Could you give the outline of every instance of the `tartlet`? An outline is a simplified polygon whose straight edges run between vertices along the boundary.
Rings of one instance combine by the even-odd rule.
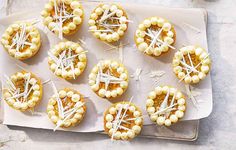
[[[146,102],[146,109],[149,116],[152,121],[161,126],[162,125],[169,126],[177,122],[178,122],[179,119],[183,118],[186,108],[186,101],[185,97],[181,92],[174,88],[169,86],[157,86],[154,91],[151,91],[148,96],[148,98]]]
[[[24,111],[28,110],[32,110],[41,100],[42,96],[42,85],[41,81],[37,76],[30,72],[22,71],[21,72],[17,72],[9,77],[7,76],[5,76],[6,80],[6,88],[3,88],[3,98],[9,106],[17,110]]]
[[[43,21],[44,25],[48,27],[48,29],[57,35],[61,40],[63,37],[63,35],[69,35],[75,33],[79,28],[83,21],[84,13],[82,6],[78,0],[49,0],[49,2],[45,5],[44,9],[41,13],[42,18],[43,16]]]
[[[54,94],[50,99],[47,106],[47,112],[48,116],[53,123],[57,125],[56,126],[54,129],[55,130],[60,127],[65,128],[67,128],[78,125],[83,119],[85,115],[86,111],[86,108],[84,100],[84,96],[77,91],[73,89],[67,88],[63,89],[58,91],[59,92],[54,92]]]
[[[140,24],[139,24],[138,28],[135,33],[134,39],[138,50],[148,55],[153,56],[159,56],[164,53],[168,52],[170,49],[174,49],[173,44],[175,43],[176,37],[176,33],[174,27],[168,20],[158,17],[151,17],[146,19]]]
[[[115,42],[119,40],[124,34],[128,27],[128,23],[129,21],[126,13],[124,9],[120,5],[116,4],[106,5],[108,4],[100,4],[93,10],[90,16],[88,23],[90,27],[89,26],[89,31],[92,32],[95,37],[103,41],[108,42]]]
[[[87,62],[86,51],[77,43],[76,43],[68,41],[66,42],[61,42],[50,49],[49,53],[48,62],[50,70],[54,72],[54,74],[58,76],[59,77],[66,79],[66,80],[75,79],[83,72],[86,66]]]
[[[41,44],[41,39],[40,34],[37,28],[30,22],[17,22],[12,24],[6,29],[6,30],[2,36],[1,42],[4,48],[8,53],[11,56],[15,58],[20,60],[24,60],[32,57],[37,53],[40,48]]]
[[[172,64],[173,66],[173,70],[176,75],[180,80],[180,81],[184,81],[187,84],[194,84],[198,83],[205,78],[208,73],[209,73],[211,65],[211,60],[208,53],[202,48],[198,46],[187,46],[180,49],[180,50],[175,53]]]
[[[128,86],[128,82],[129,78],[127,69],[125,68],[123,64],[113,60],[102,60],[104,61],[100,61],[92,70],[89,76],[89,84],[92,90],[99,96],[103,98],[109,98],[107,99],[114,98],[115,98],[123,94],[127,88]]]
[[[141,131],[143,124],[143,118],[141,110],[136,106],[132,103],[123,101],[123,102],[116,103],[111,106],[105,111],[104,116],[104,129],[107,134],[112,138],[110,139],[119,140],[130,140],[137,136]]]

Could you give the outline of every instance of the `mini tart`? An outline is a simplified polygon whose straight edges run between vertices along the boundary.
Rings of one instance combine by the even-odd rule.
[[[107,99],[114,98],[115,98],[123,94],[127,88],[128,86],[128,80],[129,80],[128,76],[128,72],[126,68],[125,68],[123,64],[116,62],[118,61],[108,60],[103,60],[105,61],[100,61],[92,70],[89,76],[89,84],[92,90],[99,96],[103,98],[109,98]]]
[[[157,86],[154,91],[152,91],[148,94],[148,98],[146,102],[146,109],[149,116],[152,121],[161,126],[162,125],[169,126],[175,123],[184,116],[184,115],[186,108],[186,100],[183,94],[175,88],[167,86]]]
[[[49,2],[45,5],[44,9],[41,13],[42,18],[43,16],[43,21],[44,25],[48,27],[48,29],[57,35],[62,39],[63,37],[63,35],[69,35],[75,33],[79,28],[82,23],[84,15],[84,12],[82,7],[80,3],[76,0],[49,0]]]
[[[76,79],[84,70],[86,66],[87,62],[86,51],[84,51],[82,47],[77,43],[76,43],[68,41],[66,42],[61,42],[50,49],[48,60],[49,67],[51,71],[53,71],[56,76],[69,80],[72,79]]]
[[[151,17],[146,19],[140,24],[139,24],[138,28],[136,31],[134,38],[138,50],[148,55],[153,56],[159,56],[164,53],[168,52],[170,48],[174,49],[173,44],[175,43],[176,37],[176,33],[173,25],[168,21],[162,18],[158,17]]]
[[[175,53],[172,64],[173,66],[173,70],[176,75],[180,80],[181,82],[182,80],[187,84],[194,84],[199,82],[204,79],[209,72],[210,70],[211,64],[211,60],[208,53],[202,48],[198,46],[188,46],[182,48],[178,51]]]
[[[47,114],[51,121],[59,127],[66,128],[77,125],[82,121],[84,117],[86,112],[86,108],[84,100],[84,96],[77,91],[72,89],[66,88],[65,89],[59,90],[58,93],[54,94],[50,99],[47,106]]]
[[[119,40],[124,34],[128,27],[128,19],[127,15],[125,11],[120,5],[116,4],[106,5],[108,4],[100,4],[93,10],[90,16],[89,22],[88,23],[90,27],[89,26],[89,31],[92,32],[95,37],[103,41],[110,42],[115,42]]]
[[[9,77],[5,77],[7,78],[7,83],[6,81],[7,88],[3,89],[3,98],[9,106],[17,110],[24,111],[32,109],[39,103],[42,97],[42,85],[41,80],[32,73],[30,72],[21,71],[14,74]]]
[[[32,57],[37,53],[41,45],[41,38],[38,29],[29,22],[17,22],[13,24],[12,24],[7,28],[5,32],[2,36],[1,42],[6,51],[10,54],[9,55],[15,58],[20,60],[24,60]]]
[[[121,102],[114,104],[107,109],[104,114],[104,129],[107,134],[113,139],[118,140],[130,140],[137,136],[139,134],[140,134],[143,124],[143,118],[141,110],[136,106],[132,103],[126,102],[122,101],[124,102]],[[124,116],[122,120],[122,117],[124,115],[126,116]],[[120,121],[120,126],[119,124]]]

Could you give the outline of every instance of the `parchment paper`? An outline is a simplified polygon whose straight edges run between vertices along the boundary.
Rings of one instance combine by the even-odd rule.
[[[184,83],[179,83],[172,70],[171,64],[175,49],[167,54],[156,59],[152,57],[144,55],[136,49],[133,39],[135,31],[139,23],[144,19],[151,16],[159,16],[170,20],[175,26],[177,34],[176,48],[180,48],[184,45],[199,45],[207,49],[206,29],[203,12],[199,9],[165,8],[161,7],[130,4],[122,4],[128,14],[129,18],[134,23],[130,23],[128,30],[122,40],[123,44],[127,43],[131,43],[123,48],[123,62],[128,69],[130,75],[134,73],[137,68],[142,68],[141,78],[138,82],[130,77],[129,87],[125,94],[113,102],[128,100],[131,96],[135,96],[133,102],[143,110],[144,115],[146,114],[145,105],[147,95],[149,91],[153,90],[156,85],[150,77],[150,71],[161,70],[167,72],[160,80],[158,85],[171,85],[185,92]],[[42,38],[42,46],[38,54],[32,58],[23,62],[12,59],[1,47],[1,78],[3,74],[10,75],[21,69],[14,64],[22,66],[27,70],[33,72],[44,81],[51,79],[56,85],[58,89],[66,87],[72,87],[78,90],[86,96],[90,96],[86,100],[88,109],[84,120],[79,126],[72,128],[66,129],[67,131],[82,132],[93,132],[103,130],[103,112],[112,102],[98,97],[90,88],[87,83],[89,73],[92,68],[99,60],[106,59],[112,59],[119,60],[119,54],[118,50],[107,51],[110,47],[93,37],[88,31],[87,20],[91,11],[97,4],[95,3],[83,3],[85,11],[85,20],[79,32],[67,38],[70,40],[77,42],[79,38],[85,41],[88,52],[88,64],[85,71],[76,81],[70,82],[58,78],[49,70],[47,62],[47,52],[51,46],[61,41],[38,22],[37,26],[39,27]],[[45,84],[44,87],[43,99],[39,106],[35,109],[36,114],[32,115],[28,112],[22,113],[11,108],[3,101],[3,124],[12,125],[39,128],[52,129],[56,126],[48,119],[46,112],[46,108],[49,97],[53,94],[51,84]],[[211,113],[212,107],[212,92],[210,74],[204,81],[194,87],[202,94],[195,98],[199,101],[197,108],[192,104],[191,100],[187,100],[187,110],[185,116],[182,120],[194,120],[206,117]],[[39,18],[39,14],[40,10],[36,10],[21,14],[16,15],[0,20],[0,33],[2,34],[7,26],[13,22],[19,20],[25,20]],[[187,23],[195,27],[201,31],[200,34],[191,28],[183,25]],[[145,117],[144,124],[147,125],[152,124],[148,117]]]

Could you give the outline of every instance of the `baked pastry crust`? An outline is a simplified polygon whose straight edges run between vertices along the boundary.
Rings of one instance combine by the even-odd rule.
[[[20,60],[24,60],[32,57],[37,53],[41,45],[41,39],[40,34],[38,30],[32,23],[28,22],[17,22],[13,24],[12,24],[7,28],[5,32],[2,36],[1,42],[4,48],[8,53],[11,56],[15,58]]]
[[[92,32],[95,37],[103,41],[109,42],[115,42],[119,40],[124,34],[128,27],[128,23],[129,21],[126,13],[124,9],[120,5],[116,4],[106,5],[108,4],[100,4],[93,10],[90,16],[89,22],[88,23],[90,27],[89,26],[89,31]]]
[[[41,15],[43,18],[44,25],[48,27],[48,29],[57,35],[61,39],[63,39],[63,35],[70,35],[75,33],[79,28],[83,21],[84,13],[84,11],[81,4],[76,0],[49,0],[49,2],[45,5],[44,9],[41,13]]]
[[[99,96],[103,98],[109,98],[107,99],[115,98],[123,94],[126,90],[128,86],[128,84],[129,78],[127,69],[125,68],[123,64],[113,60],[102,60],[104,61],[100,61],[92,70],[89,76],[89,84],[92,90]]]
[[[174,88],[169,86],[159,86],[155,88],[155,90],[150,92],[148,96],[148,98],[146,102],[146,109],[149,116],[152,121],[161,126],[161,125],[170,126],[175,123],[178,122],[179,119],[183,118],[185,110],[186,110],[186,100],[184,96],[181,92]]]
[[[141,131],[143,124],[143,118],[141,110],[136,106],[132,103],[123,101],[123,102],[116,103],[110,106],[104,113],[104,129],[105,131],[112,139],[117,140],[130,140],[137,136]]]
[[[30,72],[22,71],[14,74],[9,77],[5,76],[6,78],[6,83],[7,87],[3,89],[3,98],[9,106],[17,110],[24,111],[33,109],[41,100],[43,91],[42,90],[42,85],[41,81],[37,76]]]
[[[86,51],[77,43],[76,43],[68,41],[66,42],[61,42],[50,49],[49,53],[48,61],[49,67],[52,72],[59,77],[63,78],[67,80],[75,79],[83,72],[86,67],[87,62]]]
[[[55,93],[49,100],[47,107],[47,112],[48,116],[53,123],[57,125],[55,129],[54,129],[55,131],[58,127],[67,128],[78,125],[84,118],[86,112],[86,108],[84,100],[84,96],[77,91],[73,89],[68,88],[64,88],[64,89],[58,91],[58,93]]]
[[[175,53],[172,64],[173,66],[173,70],[176,75],[180,80],[180,81],[184,81],[187,84],[194,84],[198,83],[205,78],[208,73],[210,72],[211,64],[211,60],[208,53],[202,48],[198,46],[185,46],[187,47],[182,47],[180,50]]]
[[[175,42],[176,38],[176,33],[174,27],[168,20],[158,17],[151,17],[146,19],[141,23],[136,31],[134,38],[138,50],[148,55],[153,56],[159,56],[167,52],[171,49],[176,49],[172,46]]]

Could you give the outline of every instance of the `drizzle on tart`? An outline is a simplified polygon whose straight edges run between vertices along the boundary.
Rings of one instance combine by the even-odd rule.
[[[41,41],[40,34],[38,30],[32,23],[28,22],[17,22],[13,24],[12,24],[7,28],[5,32],[2,36],[1,42],[5,49],[9,54],[11,56],[15,58],[20,60],[24,60],[32,57],[37,53],[41,45]]]
[[[175,53],[172,64],[174,72],[179,79],[187,84],[192,84],[197,83],[204,79],[208,73],[209,73],[211,64],[211,60],[208,53],[202,48],[198,46],[188,46],[182,48],[178,51]]]
[[[76,43],[68,41],[66,42],[61,42],[50,49],[49,53],[48,62],[50,70],[54,72],[55,76],[56,74],[57,76],[68,80],[72,79],[76,79],[84,70],[86,66],[87,62],[86,51],[84,51],[82,47],[77,43]]]
[[[148,98],[146,102],[146,109],[150,119],[158,125],[162,125],[169,126],[175,123],[184,116],[184,113],[186,109],[186,100],[183,94],[175,88],[167,86],[159,86],[155,88],[155,90],[150,92],[148,96]]]
[[[83,9],[81,5],[78,1],[79,0],[49,0],[49,2],[45,5],[44,9],[41,13],[41,14],[43,18],[44,25],[46,25],[50,31],[51,31],[57,35],[61,40],[63,37],[63,35],[69,35],[75,33],[79,28],[82,23],[83,19],[84,13]]]
[[[128,27],[128,24],[129,20],[127,20],[127,15],[123,8],[120,5],[116,4],[106,5],[108,4],[101,4],[95,8],[92,12],[90,16],[89,23],[88,21],[90,28],[89,26],[89,31],[92,32],[95,37],[103,41],[110,42],[115,42],[119,40],[124,34]]]
[[[41,80],[32,73],[30,72],[22,71],[14,74],[9,77],[5,75],[6,81],[6,88],[3,89],[3,98],[7,103],[9,106],[17,110],[24,111],[32,109],[39,103],[42,97],[42,85]]]
[[[86,112],[86,108],[84,100],[84,96],[77,91],[73,89],[67,88],[57,91],[54,91],[54,95],[50,98],[49,103],[48,101],[47,112],[48,116],[53,123],[56,124],[55,130],[60,127],[66,128],[77,125],[82,121],[84,117]]]
[[[112,138],[110,139],[119,140],[130,140],[132,139],[140,133],[143,125],[143,118],[141,110],[136,106],[132,103],[123,101],[124,102],[121,102],[114,104],[107,109],[104,114],[104,129],[107,134]]]
[[[92,70],[89,76],[89,84],[92,90],[99,96],[103,98],[115,98],[123,94],[127,88],[128,86],[128,80],[129,80],[128,76],[128,72],[124,65],[116,61],[110,60],[102,60],[104,61],[100,61]]]
[[[136,31],[134,38],[138,50],[148,55],[153,56],[159,56],[162,54],[167,52],[171,49],[175,49],[173,46],[174,43],[176,38],[176,33],[173,25],[168,21],[162,18],[158,17],[151,17],[146,19],[140,24],[139,24],[138,28]]]

